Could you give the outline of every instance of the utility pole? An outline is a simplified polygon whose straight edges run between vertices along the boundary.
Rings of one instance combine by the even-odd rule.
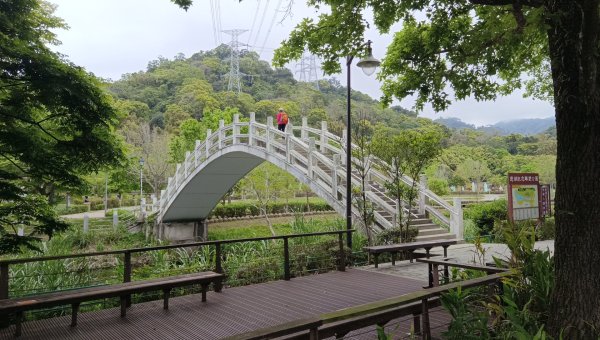
[[[249,30],[235,29],[232,30],[223,30],[222,32],[226,34],[231,35],[231,40],[229,44],[231,53],[230,58],[230,70],[228,74],[229,78],[227,90],[232,91],[236,90],[238,94],[241,93],[241,79],[242,73],[240,73],[239,66],[240,46],[247,46],[239,42],[239,36],[243,33]]]

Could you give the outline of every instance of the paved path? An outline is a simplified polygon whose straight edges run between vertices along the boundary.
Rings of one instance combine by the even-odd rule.
[[[89,218],[93,219],[104,218],[105,216],[105,211],[103,210],[97,210],[95,211],[91,211],[87,212]],[[67,219],[83,219],[86,212],[82,212],[84,213],[71,214],[67,215],[63,215],[60,217]],[[120,210],[128,210],[132,211],[139,210],[139,206],[133,206],[129,207],[123,207],[117,208]]]
[[[506,244],[490,243],[482,244],[485,251],[485,256],[480,260],[473,244],[466,243],[450,246],[448,249],[448,257],[453,258],[456,262],[467,263],[475,263],[479,264],[493,261],[493,257],[504,259],[509,258],[510,252]],[[406,278],[410,278],[419,280],[428,281],[427,264],[416,262],[411,263],[408,261],[396,261],[396,265],[392,267],[391,262],[385,263],[380,263],[377,270],[373,265],[362,267],[359,269],[370,271],[381,272]],[[536,242],[535,248],[544,250],[549,249],[552,253],[554,250],[554,240]],[[443,249],[439,247],[431,249],[431,254],[443,257]]]

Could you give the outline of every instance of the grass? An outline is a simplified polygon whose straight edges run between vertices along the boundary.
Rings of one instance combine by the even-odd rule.
[[[265,224],[264,218],[259,218],[255,219],[209,223],[209,240],[238,239],[244,238],[265,237],[271,236],[269,229]],[[280,217],[270,217],[277,235],[287,235],[292,233],[292,225],[297,217],[295,216],[284,216]],[[339,216],[335,213],[328,213],[324,214],[319,214],[304,218],[311,224],[318,220],[319,226],[313,229],[323,232],[322,227],[329,224],[334,225],[339,224]]]

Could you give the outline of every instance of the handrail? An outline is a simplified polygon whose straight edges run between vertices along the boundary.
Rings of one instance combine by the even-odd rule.
[[[284,239],[290,239],[302,237],[344,234],[348,234],[348,230],[341,230],[339,231],[318,232],[312,233],[298,234],[294,234],[278,236],[237,239],[220,240],[200,242],[195,242],[160,246],[124,249],[107,251],[74,254],[38,257],[18,259],[12,259],[0,260],[0,265],[19,264],[26,263],[65,259],[120,254],[172,249],[177,248],[195,247],[219,244],[225,244],[271,240]],[[354,232],[356,230],[351,228],[350,232]]]

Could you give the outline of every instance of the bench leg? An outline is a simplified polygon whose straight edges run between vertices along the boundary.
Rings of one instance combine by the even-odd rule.
[[[430,256],[430,249],[432,248],[425,248],[426,252],[426,258],[428,258],[429,260]]]
[[[163,289],[163,308],[164,310],[168,310],[169,306],[169,301],[170,293],[171,289],[169,288],[165,288],[167,289]]]
[[[16,325],[15,333],[15,337],[17,337],[21,336],[22,332],[22,326],[23,316],[24,318],[23,312],[17,312],[16,315],[16,322],[15,327]]]
[[[72,307],[71,327],[75,327],[77,324],[77,319],[80,306],[80,303],[74,303],[70,306]]]
[[[127,304],[128,300],[127,296],[122,296],[120,297],[121,311],[121,316],[123,319],[126,315]]]
[[[435,287],[439,286],[439,269],[437,264],[433,264],[433,268],[432,272],[433,278],[433,286]]]
[[[206,302],[206,295],[208,287],[209,284],[207,283],[203,283],[202,285],[201,283],[202,291],[202,302]]]
[[[379,254],[374,254],[374,267],[377,268],[378,268],[378,258]]]
[[[420,335],[421,333],[421,321],[420,314],[413,314],[413,329],[414,335]]]
[[[410,250],[408,251],[409,253],[409,257],[410,263],[413,263],[414,257],[414,250]]]
[[[214,289],[215,292],[220,293],[222,290],[223,284],[221,279],[218,279],[220,280],[215,281],[213,285]]]
[[[396,254],[396,252],[393,252],[391,253],[392,265],[395,266]]]
[[[430,263],[428,263],[428,270],[429,288],[432,288],[434,286],[433,279],[433,271],[432,264]]]

